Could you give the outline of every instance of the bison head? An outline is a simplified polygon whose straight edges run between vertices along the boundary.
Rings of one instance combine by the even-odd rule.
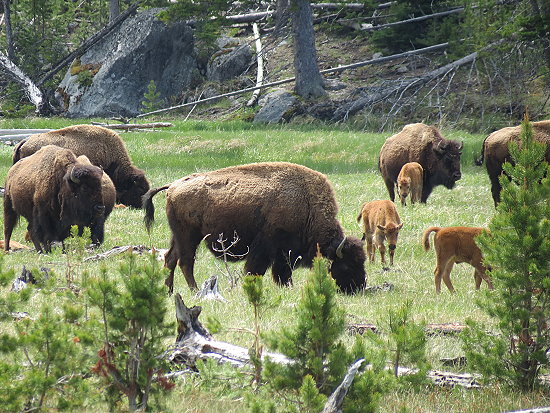
[[[364,288],[366,284],[366,277],[364,267],[364,263],[366,258],[362,241],[354,237],[345,237],[336,249],[335,256],[330,267],[330,271],[338,286],[342,292],[350,294],[358,292]]]
[[[411,178],[409,177],[403,177],[405,178],[398,179],[398,194],[399,194],[402,205],[406,205],[406,199],[410,192]]]
[[[63,184],[58,195],[62,206],[61,213],[61,221],[66,221],[71,225],[89,225],[95,217],[103,215],[105,211],[105,206],[103,202],[102,186],[102,179],[103,171],[98,167],[88,164],[82,164],[77,162],[67,170],[63,178]]]
[[[461,179],[460,162],[460,158],[462,153],[463,143],[452,140],[441,139],[433,149],[436,157],[438,160],[438,165],[437,170],[432,171],[432,175],[436,175],[439,182],[449,189],[453,188],[457,180]]]
[[[142,208],[142,196],[150,189],[150,185],[145,176],[144,172],[135,167],[131,174],[127,175],[123,179],[119,179],[117,183],[117,201],[125,205],[136,208]]]

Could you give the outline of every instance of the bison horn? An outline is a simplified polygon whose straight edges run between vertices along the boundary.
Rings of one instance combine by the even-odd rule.
[[[75,183],[78,184],[80,184],[80,179],[77,178],[75,174],[75,166],[73,166],[73,167],[70,174],[70,180]]]
[[[463,149],[464,143],[465,142],[461,141],[458,147],[458,151],[461,151]]]
[[[444,152],[447,145],[447,143],[442,140],[436,145],[435,150],[435,151],[439,153],[443,153]]]
[[[346,240],[346,237],[344,237],[344,238],[338,246],[336,250],[336,256],[341,259],[343,258],[342,250]]]

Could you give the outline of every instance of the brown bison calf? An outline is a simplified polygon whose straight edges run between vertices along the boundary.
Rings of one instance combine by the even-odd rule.
[[[384,241],[387,240],[389,248],[390,264],[393,265],[393,260],[399,232],[403,225],[401,222],[394,203],[388,200],[377,200],[362,204],[360,215],[357,218],[357,223],[362,221],[363,227],[363,240],[367,240],[367,252],[370,262],[374,262],[375,252],[375,248],[379,249],[382,263],[385,263],[385,250]]]
[[[406,204],[406,197],[410,194],[411,203],[415,203],[420,202],[422,193],[423,183],[423,168],[418,162],[409,162],[402,167],[397,179],[398,191],[401,203],[404,207]]]
[[[436,293],[440,293],[442,278],[451,293],[455,291],[450,279],[450,273],[455,263],[467,262],[475,268],[474,278],[475,278],[476,289],[479,289],[482,281],[485,280],[490,290],[494,288],[490,278],[486,273],[486,268],[482,262],[482,255],[481,251],[475,242],[475,237],[482,233],[485,229],[477,227],[449,227],[445,228],[435,227],[429,227],[423,234],[422,241],[425,251],[428,251],[430,247],[429,237],[431,232],[435,232],[434,243],[434,247],[436,251],[437,264],[434,272],[435,276],[435,281]]]
[[[52,241],[62,241],[68,237],[71,225],[86,226],[100,225],[98,234],[103,232],[105,208],[102,185],[103,171],[99,167],[92,165],[85,156],[76,157],[72,151],[48,144],[34,154],[15,163],[7,174],[4,201],[4,227],[5,251],[9,249],[11,235],[20,215],[25,217],[28,222],[27,228],[35,248],[40,252],[50,252]]]

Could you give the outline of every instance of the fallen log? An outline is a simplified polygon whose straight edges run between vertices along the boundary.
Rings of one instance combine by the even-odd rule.
[[[433,323],[425,325],[425,333],[428,335],[455,335],[463,331],[467,327],[463,324],[459,323]],[[348,334],[355,335],[353,334],[363,335],[367,329],[377,334],[380,331],[378,327],[371,323],[351,323],[346,328]]]
[[[176,294],[175,299],[177,326],[177,336],[175,346],[165,352],[165,357],[170,361],[176,364],[181,364],[188,368],[194,369],[198,360],[205,360],[212,359],[222,363],[227,363],[236,367],[252,366],[248,349],[213,339],[211,335],[198,319],[202,310],[201,306],[186,307],[180,294]],[[471,374],[460,374],[442,371],[433,370],[428,372],[428,376],[435,384],[443,386],[459,386],[469,388],[481,387],[478,382],[481,375]],[[262,355],[262,359],[269,357],[272,362],[284,364],[292,363],[291,359],[282,354],[264,351]],[[398,367],[398,375],[405,375],[414,374],[418,370],[402,367]]]
[[[130,131],[128,130],[147,129],[161,128],[168,127],[172,127],[174,124],[167,122],[157,122],[141,124],[108,124],[97,122],[91,122],[92,125],[100,126],[111,129],[121,130]]]
[[[347,373],[342,382],[330,396],[327,401],[321,413],[338,413],[342,411],[342,407],[344,400],[356,374],[361,366],[365,360],[363,359],[359,359],[349,368]]]
[[[91,261],[95,261],[104,259],[127,252],[140,255],[144,253],[149,253],[157,255],[157,259],[162,260],[164,259],[164,256],[168,249],[149,249],[142,245],[129,245],[127,246],[116,246],[105,252],[96,254],[83,259],[84,262]]]

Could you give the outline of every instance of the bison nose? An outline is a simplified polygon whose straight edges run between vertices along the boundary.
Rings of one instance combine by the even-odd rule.
[[[96,214],[100,214],[104,213],[105,209],[105,206],[101,204],[96,204],[94,207],[94,211]]]
[[[459,172],[455,172],[453,175],[454,180],[456,181],[461,179],[461,173]]]
[[[396,249],[396,245],[394,244],[390,244],[389,247],[390,250],[394,250]]]

